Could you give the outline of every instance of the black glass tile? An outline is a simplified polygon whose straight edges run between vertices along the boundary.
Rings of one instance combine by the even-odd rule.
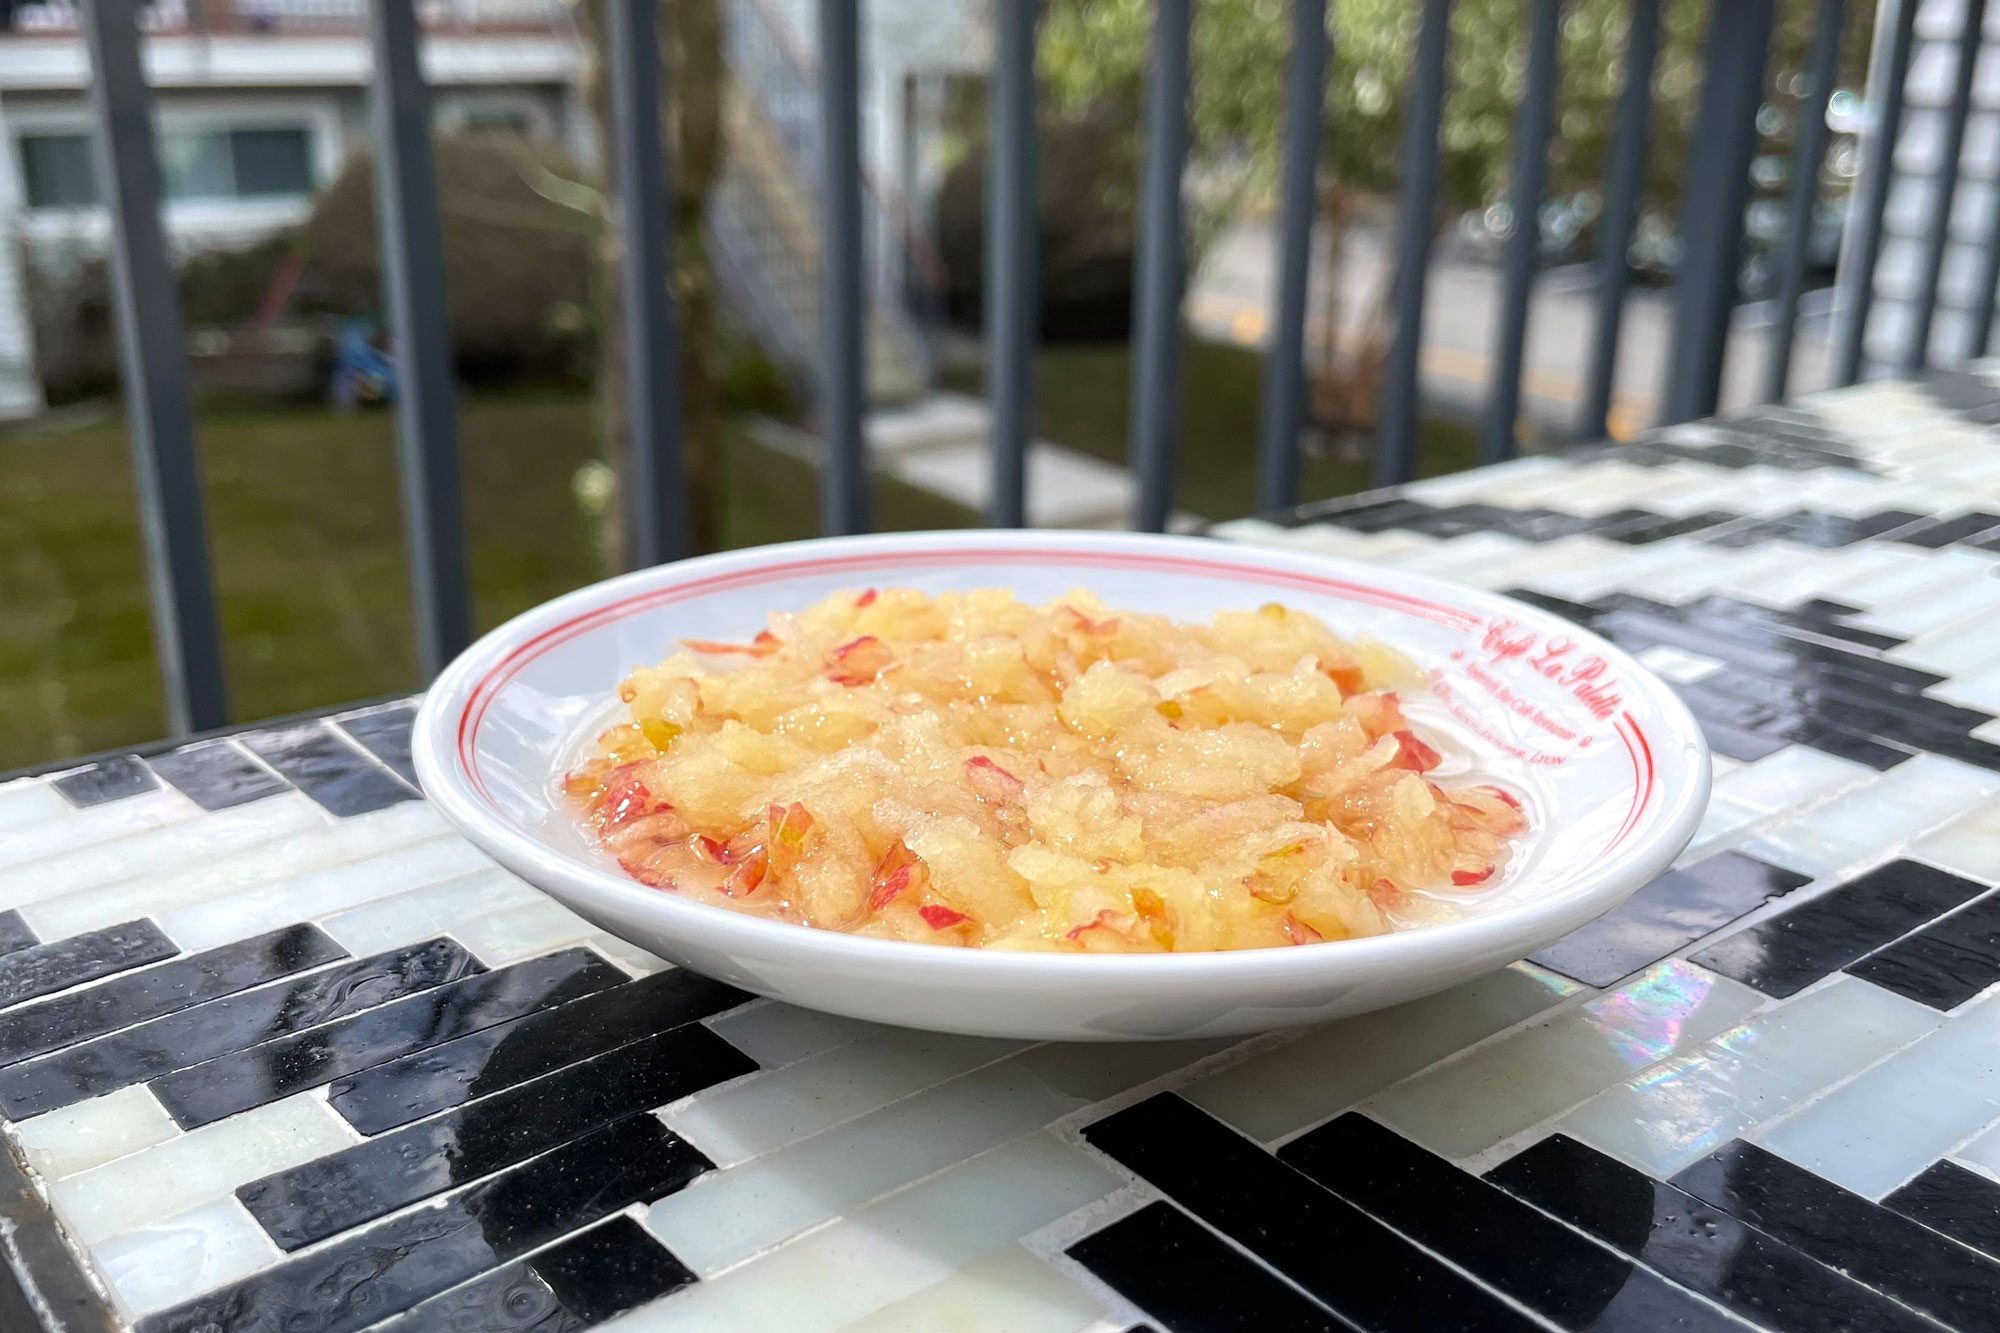
[[[1552,541],[1590,531],[1592,519],[1574,514],[1540,508],[1524,510],[1499,511],[1507,516],[1495,522],[1489,529],[1524,540],[1540,542]]]
[[[1851,760],[1879,772],[1888,771],[1915,756],[1913,750],[1875,738],[1859,736],[1823,722],[1812,722],[1791,730],[1788,739],[1836,757]]]
[[[1736,1141],[1685,1169],[1674,1178],[1674,1184],[1697,1198],[1880,1291],[1953,1327],[1982,1333],[2000,1328],[2000,1264],[1754,1145]]]
[[[1522,511],[1481,503],[1469,503],[1441,508],[1416,517],[1404,526],[1409,530],[1442,539],[1450,539],[1475,533],[1507,531],[1509,525]]]
[[[685,1183],[691,1163],[703,1160],[652,1116],[634,1116],[460,1193],[442,1205],[413,1210],[290,1259],[242,1281],[138,1321],[139,1333],[213,1333],[217,1330],[311,1330],[315,1333],[350,1333],[632,1205],[657,1198]]]
[[[1066,1253],[1172,1333],[1337,1333],[1357,1327],[1314,1302],[1171,1205],[1157,1201],[1073,1244]]]
[[[1619,906],[1534,955],[1532,961],[1593,986],[1605,987],[1718,929],[1775,897],[1807,883],[1808,877],[1735,852],[1725,852],[1656,878]]]
[[[418,797],[415,789],[397,778],[388,768],[339,736],[324,723],[314,722],[305,725],[248,734],[241,739],[253,752],[329,812],[342,817],[365,813]]]
[[[371,1333],[577,1333],[589,1325],[565,1308],[548,1285],[525,1261],[515,1261],[419,1303],[401,1315],[373,1326]]]
[[[1924,379],[1922,386],[1926,393],[1942,405],[1962,412],[1985,408],[2000,408],[2000,388],[1980,374],[1969,370],[1949,369],[1932,371]]]
[[[344,732],[415,788],[418,784],[411,756],[411,736],[417,705],[413,699],[337,716],[333,721]]]
[[[1783,736],[1761,734],[1729,725],[1710,716],[1703,716],[1698,713],[1696,719],[1705,738],[1714,752],[1744,763],[1751,763],[1787,747],[1791,742]]]
[[[200,742],[150,759],[150,766],[161,778],[208,811],[219,811],[292,789],[289,784],[230,740]]]
[[[1954,1009],[2000,979],[2000,894],[1990,894],[1847,967],[1848,972],[1939,1010]]]
[[[328,937],[312,925],[296,925],[106,981],[100,985],[61,995],[0,1015],[0,1067],[253,987],[348,955]]]
[[[1583,625],[1591,625],[1600,612],[1597,607],[1572,601],[1533,589],[1518,587],[1507,590],[1505,596],[1539,608]]]
[[[1724,1212],[1707,1207],[1674,1186],[1653,1179],[1574,1140],[1556,1134],[1488,1172],[1488,1180],[1764,1328],[1833,1333],[1882,1330],[1936,1331],[1928,1321]]]
[[[1160,1094],[1083,1129],[1086,1141],[1155,1185],[1180,1206],[1281,1271],[1303,1289],[1360,1328],[1526,1329],[1535,1325],[1493,1295],[1175,1095]],[[1354,1274],[1399,1273],[1397,1283],[1356,1282]],[[1328,1264],[1328,1254],[1342,1255],[1341,1264]]]
[[[626,1116],[654,1109],[721,1081],[754,1071],[757,1065],[704,1026],[693,1024],[643,1040],[429,1119],[240,1187],[236,1194],[281,1249],[290,1250],[366,1223],[391,1211],[513,1165]]]
[[[1946,1160],[1934,1164],[1882,1200],[1885,1207],[1996,1259],[2000,1259],[2000,1183]]]
[[[1734,1329],[1739,1326],[1710,1306],[1619,1253],[1592,1242],[1484,1180],[1468,1173],[1358,1113],[1348,1113],[1286,1145],[1279,1157],[1356,1206],[1564,1328],[1601,1330]]]
[[[154,1093],[182,1128],[192,1128],[518,1016],[556,1005],[619,983],[625,975],[588,948],[575,948],[460,980],[318,1027],[177,1071],[151,1082]]]
[[[482,967],[454,942],[440,939],[316,971],[306,976],[219,999],[0,1071],[0,1111],[16,1120],[150,1079],[484,971]]]
[[[656,1299],[695,1281],[695,1275],[630,1216],[615,1218],[536,1254],[530,1262],[567,1308],[589,1323],[596,1323]]]
[[[64,940],[29,946],[0,956],[0,1008],[173,956],[179,951],[151,921],[142,919],[81,934]]]
[[[1312,524],[1337,522],[1345,516],[1358,517],[1379,511],[1398,509],[1410,503],[1398,497],[1377,492],[1372,494],[1338,496],[1311,502],[1289,509],[1281,510],[1267,516],[1273,521],[1288,526],[1304,526]]]
[[[1935,549],[1974,538],[2000,527],[2000,516],[1980,510],[1948,518],[1930,520],[1890,534],[1886,539],[1927,549]]]
[[[1882,538],[1914,525],[1930,521],[1931,515],[1916,512],[1892,509],[1850,519],[1859,538]]]
[[[1392,498],[1363,505],[1354,506],[1324,514],[1324,521],[1359,532],[1370,533],[1408,526],[1431,512],[1433,507],[1420,502],[1401,498]]]
[[[0,913],[0,956],[32,946],[38,942],[34,933],[26,924],[20,912],[12,909]]]
[[[1671,538],[1699,533],[1738,520],[1742,515],[1724,511],[1704,511],[1696,513],[1674,516],[1660,516],[1658,521],[1648,524],[1636,524],[1619,531],[1606,531],[1602,535],[1625,544],[1644,545]]]
[[[75,770],[53,780],[52,785],[74,807],[85,808],[157,789],[157,780],[137,756],[123,755],[107,759]]]
[[[328,1091],[331,1104],[360,1132],[371,1135],[458,1105],[653,1034],[683,1025],[747,1001],[751,995],[684,969],[670,969],[630,983],[611,988],[558,1007],[491,1027],[334,1082]]]
[[[375,1330],[383,1333],[573,1333],[660,1298],[695,1281],[695,1275],[629,1216],[620,1216],[425,1301]]]
[[[1692,958],[1697,964],[1744,982],[1771,996],[1785,998],[1986,891],[1985,886],[1914,861],[1900,860],[1881,866],[1713,943]]]

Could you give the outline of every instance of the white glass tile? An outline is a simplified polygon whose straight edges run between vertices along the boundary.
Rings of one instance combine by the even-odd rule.
[[[1937,587],[1921,595],[1900,598],[1878,606],[1854,623],[1906,639],[1914,639],[1924,634],[1944,630],[1974,619],[1984,621],[1990,628],[1994,610],[2000,607],[2000,582],[1990,577],[1976,581],[1966,578]]]
[[[46,1182],[62,1179],[175,1137],[181,1132],[150,1090],[143,1085],[136,1085],[25,1120],[13,1128],[30,1163]]]
[[[1864,981],[1843,977],[1770,1010],[1764,1011],[1683,1056],[1675,1057],[1596,1097],[1561,1120],[1557,1128],[1664,1179],[1723,1144],[1933,1029],[1942,1017],[1934,1011]]]
[[[1988,882],[2000,882],[2000,797],[1992,797],[1981,802],[1959,817],[1919,839],[1909,849],[1910,856],[1966,876]]]
[[[1734,1025],[1764,998],[1748,988],[1679,960],[1667,960],[1615,991],[1607,992],[1392,1087],[1366,1105],[1377,1118],[1446,1157],[1466,1158],[1569,1108],[1619,1082]]]
[[[1981,1134],[1953,1155],[1962,1161],[1980,1167],[2000,1180],[2000,1123],[1996,1123],[1995,1127]]]
[[[454,835],[408,845],[327,870],[261,885],[229,896],[196,903],[160,916],[157,923],[185,949],[194,952],[247,938],[310,917],[321,917],[394,894],[493,866],[473,845]]]
[[[1060,1092],[1092,1102],[1099,1101],[1184,1068],[1242,1041],[1241,1037],[1200,1040],[1115,1043],[1046,1043],[1022,1054],[1016,1061]]]
[[[1993,1054],[2000,1046],[2000,994],[1975,1002],[1918,1041],[1770,1128],[1760,1137],[1763,1146],[1832,1181],[1871,1198],[1880,1197],[2000,1117],[2000,1063]]]
[[[103,849],[204,815],[200,808],[175,791],[159,790],[74,811],[56,797],[60,807],[44,818],[10,828],[0,844],[0,865],[9,868],[0,875],[0,895],[18,894],[38,867],[65,876],[76,876],[79,864],[85,870],[120,860],[116,852],[107,857]],[[14,905],[16,899],[7,896],[6,905]]]
[[[41,826],[55,820],[72,818],[79,815],[47,781],[30,779],[0,787],[0,831],[12,832],[26,827]],[[9,852],[0,854],[8,863],[15,859]],[[113,802],[112,806],[130,802]]]
[[[586,936],[586,942],[633,977],[642,977],[652,975],[671,966],[669,962],[627,941],[606,932],[598,931]]]
[[[1765,830],[1743,850],[1818,877],[1856,866],[1945,823],[2000,787],[2000,774],[1934,755],[1920,755],[1796,817]]]
[[[1010,1061],[981,1070],[743,1164],[709,1174],[651,1207],[648,1224],[688,1266],[705,1276],[737,1263],[793,1234],[949,1164],[1042,1125],[1083,1104],[1080,1099],[1064,1097]]]
[[[344,948],[357,955],[376,953],[449,934],[483,914],[508,909],[542,898],[539,892],[504,870],[489,868],[370,902],[322,920],[319,925]]]
[[[893,1030],[882,1025],[769,1000],[744,1006],[706,1021],[717,1033],[768,1070],[844,1044]]]
[[[190,1131],[157,1146],[54,1183],[49,1190],[52,1205],[67,1229],[83,1244],[93,1246],[171,1216],[192,1205],[225,1196],[241,1184],[337,1151],[359,1138],[323,1099],[301,1093]]]
[[[1009,1244],[901,1300],[843,1327],[845,1333],[950,1333],[954,1331],[991,1330],[995,1333],[1077,1333],[1103,1316],[1102,1306],[1081,1286],[1017,1244]]]
[[[666,1123],[719,1165],[744,1161],[809,1136],[1021,1050],[1024,1042],[937,1034],[908,1029],[890,1029],[875,1036],[697,1095],[663,1115]]]
[[[1095,1156],[1044,1133],[1032,1133],[968,1160],[740,1268],[689,1287],[618,1322],[621,1333],[649,1330],[796,1333],[835,1328],[937,1283],[976,1258],[1074,1212],[1122,1184]],[[674,1233],[661,1236],[680,1254]],[[697,1192],[698,1183],[674,1198]]]
[[[460,918],[451,931],[458,942],[491,968],[550,952],[580,940],[596,931],[594,926],[555,900],[536,892],[533,899],[489,912],[483,912]]]
[[[1656,674],[1673,683],[1686,684],[1696,682],[1724,669],[1725,663],[1719,659],[1698,654],[1669,645],[1658,645],[1644,649],[1636,654],[1638,660]]]
[[[169,1307],[277,1264],[283,1255],[238,1200],[226,1196],[94,1246],[91,1257],[120,1309],[130,1318]]]
[[[2000,663],[2000,632],[1989,618],[1980,617],[1946,627],[1885,651],[1884,656],[1891,660],[1949,676],[1968,674]]]
[[[53,856],[0,873],[0,908],[29,906],[50,899],[75,897],[82,891],[143,876],[168,873],[217,860],[240,849],[327,825],[327,816],[301,794],[284,793],[196,819],[178,819],[132,835]],[[75,930],[46,932],[36,929],[45,938],[61,938]],[[128,802],[115,802],[104,808],[113,808]]]
[[[1866,781],[1876,776],[1867,766],[1804,746],[1790,746],[1742,767],[1716,782],[1716,795],[1725,796],[1734,804],[1763,814],[1798,809],[1846,787]]]
[[[421,802],[409,802],[365,815],[330,822],[307,802],[311,821],[291,827],[283,836],[271,835],[242,851],[226,844],[194,866],[168,868],[158,864],[135,868],[135,878],[89,891],[49,897],[22,910],[24,919],[45,938],[61,937],[147,915],[161,914],[279,880],[353,862],[385,850],[435,836],[445,829],[441,817]],[[239,808],[244,811],[288,801],[306,802],[304,797],[280,796]],[[238,812],[227,811],[201,821],[199,828]]]
[[[1530,1017],[1582,988],[1569,980],[1527,965],[1515,965],[1437,995],[1312,1029],[1297,1039],[1222,1070],[1182,1090],[1182,1095],[1255,1139],[1270,1142],[1329,1118],[1371,1094],[1479,1040]]]

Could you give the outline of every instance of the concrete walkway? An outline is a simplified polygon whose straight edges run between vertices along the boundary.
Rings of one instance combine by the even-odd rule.
[[[1500,305],[1499,268],[1452,257],[1441,243],[1427,284],[1422,377],[1424,396],[1433,405],[1460,415],[1477,416],[1487,396],[1491,343]],[[1585,394],[1589,350],[1594,338],[1594,274],[1586,265],[1550,269],[1541,274],[1530,316],[1522,411],[1536,425],[1567,433],[1575,421]],[[1233,223],[1209,249],[1190,285],[1185,317],[1191,330],[1206,338],[1261,347],[1267,338],[1275,281],[1275,258],[1271,222]],[[1612,427],[1614,434],[1625,438],[1655,421],[1671,336],[1672,293],[1634,286],[1628,293],[1620,340]],[[1392,250],[1379,228],[1351,231],[1341,278],[1339,336],[1349,346],[1393,275]],[[1723,407],[1753,406],[1762,377],[1771,314],[1763,303],[1738,308],[1725,367]],[[1809,293],[1801,314],[1791,387],[1796,394],[1827,385],[1829,291]],[[1328,279],[1324,238],[1316,238],[1313,293],[1309,304],[1308,349],[1318,349],[1325,334],[1323,285]]]
[[[871,411],[864,428],[875,469],[983,515],[991,496],[990,410],[984,400],[956,393],[934,392],[910,404]],[[1058,528],[1121,529],[1129,526],[1137,487],[1128,469],[1038,438],[1030,444],[1026,489],[1029,526]],[[766,418],[751,425],[751,436],[766,446],[817,464],[820,444],[816,436]],[[1178,530],[1199,523],[1192,515],[1176,513],[1171,524]]]

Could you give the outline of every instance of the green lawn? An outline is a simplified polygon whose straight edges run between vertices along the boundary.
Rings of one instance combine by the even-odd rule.
[[[418,684],[403,557],[392,418],[384,411],[344,417],[317,409],[209,407],[199,422],[233,715],[246,721],[414,688]],[[86,424],[23,429],[0,435],[0,693],[12,706],[0,713],[0,769],[151,739],[164,730],[123,420],[111,414]],[[601,575],[588,527],[575,502],[571,478],[596,449],[588,394],[467,395],[460,405],[460,429],[477,626],[483,628]],[[1189,343],[1184,364],[1185,430],[1179,469],[1181,507],[1217,519],[1251,512],[1261,357],[1236,347]],[[1038,357],[1036,429],[1044,437],[1119,463],[1125,459],[1129,352],[1121,345],[1045,348]],[[810,466],[732,436],[726,478],[725,544],[747,546],[814,535],[817,482]],[[887,530],[964,526],[976,518],[953,504],[878,477],[875,518]],[[1307,460],[1301,493],[1309,499],[1366,487],[1365,464]],[[1425,442],[1427,474],[1470,464],[1470,433],[1434,427]],[[951,382],[977,392],[978,372],[957,371]]]
[[[1177,506],[1214,520],[1238,517],[1254,511],[1254,460],[1259,422],[1263,355],[1255,349],[1191,340],[1184,344],[1180,378],[1183,386],[1183,431],[1177,469]],[[1044,347],[1035,358],[1035,430],[1041,438],[1121,464],[1129,457],[1130,348],[1120,343]],[[1427,421],[1420,450],[1420,474],[1426,476],[1461,470],[1474,464],[1477,433],[1454,422]],[[1301,467],[1300,496],[1308,500],[1353,493],[1370,487],[1370,463],[1306,457]],[[984,392],[980,369],[959,367],[947,372],[947,383],[966,393]]]
[[[205,410],[200,430],[233,715],[245,721],[412,688],[417,685],[390,415],[237,408]],[[164,729],[124,424],[114,416],[87,425],[17,431],[0,438],[0,695],[13,704],[0,714],[0,769],[156,738]],[[573,498],[572,474],[595,450],[588,395],[467,396],[460,409],[460,430],[477,624],[482,628],[601,575],[586,524]],[[813,535],[816,481],[809,466],[737,439],[730,448],[725,539],[738,547]],[[973,516],[935,497],[882,480],[877,487],[877,519],[884,528],[964,526]]]

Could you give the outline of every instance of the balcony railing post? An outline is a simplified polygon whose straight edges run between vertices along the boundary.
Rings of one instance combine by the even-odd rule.
[[[1264,367],[1257,502],[1259,510],[1275,511],[1298,503],[1299,436],[1304,420],[1304,362],[1312,230],[1317,204],[1317,182],[1328,57],[1326,0],[1293,0],[1292,44],[1287,76],[1282,200],[1276,238],[1279,265],[1274,319]],[[1327,328],[1322,336],[1337,337],[1337,329]]]
[[[1629,16],[1620,95],[1615,120],[1599,235],[1593,335],[1590,348],[1585,406],[1578,422],[1578,432],[1584,439],[1600,439],[1609,433],[1616,377],[1616,359],[1630,272],[1630,249],[1643,195],[1654,69],[1658,53],[1661,0],[1633,0]]]
[[[1838,268],[1832,371],[1835,384],[1850,385],[1860,377],[1868,318],[1873,304],[1875,274],[1881,250],[1885,210],[1894,172],[1894,154],[1901,127],[1905,90],[1919,0],[1883,0],[1878,12],[1866,86],[1870,115],[1863,142],[1863,162],[1852,200]]]
[[[1414,476],[1421,390],[1420,377],[1423,311],[1435,220],[1439,143],[1449,41],[1450,0],[1425,0],[1405,116],[1405,130],[1401,155],[1403,177],[1399,193],[1395,284],[1394,289],[1395,331],[1383,385],[1374,480],[1378,486],[1406,482]]]
[[[859,0],[819,0],[821,118],[824,132],[821,314],[822,430],[821,520],[824,533],[847,534],[866,531],[869,525],[869,489],[863,419],[866,401],[865,295],[863,288],[863,235],[859,135]]]
[[[1974,76],[1982,45],[1986,0],[1962,0],[1962,25],[1955,47],[1955,76],[1936,167],[1931,179],[1927,230],[1921,255],[1913,323],[1901,356],[1903,370],[1912,374],[1922,371],[1929,361],[1929,344],[1946,254],[1950,244],[1952,214],[1968,117],[1971,107]]]
[[[115,304],[128,423],[140,502],[155,636],[171,732],[182,734],[223,725],[227,709],[213,575],[209,555],[178,286],[160,215],[161,177],[153,136],[150,92],[141,66],[136,0],[99,0],[82,8],[90,65],[97,182],[110,215]]]
[[[618,215],[621,245],[622,314],[632,490],[630,563],[641,569],[690,554],[686,485],[680,430],[681,391],[677,315],[670,288],[672,224],[668,202],[669,175],[660,123],[661,65],[656,0],[609,0],[609,40]]]
[[[1789,164],[1790,183],[1784,242],[1779,258],[1778,289],[1766,363],[1763,398],[1774,402],[1786,397],[1813,222],[1819,196],[1819,178],[1830,133],[1826,115],[1837,74],[1840,42],[1847,0],[1821,0],[1813,43],[1808,56],[1808,89],[1798,108],[1796,138]]]
[[[1675,284],[1675,313],[1665,397],[1666,420],[1676,421],[1708,415],[1716,409],[1730,324],[1737,301],[1750,168],[1758,138],[1757,115],[1762,103],[1776,0],[1730,0],[1712,5],[1700,102],[1686,174],[1689,183],[1682,215],[1683,253]]]
[[[1515,453],[1527,330],[1534,283],[1540,260],[1540,211],[1547,171],[1547,150],[1554,110],[1562,0],[1533,0],[1526,82],[1515,125],[1513,175],[1510,197],[1512,228],[1506,247],[1500,324],[1496,332],[1497,358],[1493,386],[1480,437],[1479,458],[1483,464],[1504,461]]]
[[[1139,486],[1135,527],[1158,532],[1166,527],[1172,505],[1181,397],[1177,369],[1180,357],[1180,309],[1183,292],[1182,177],[1189,147],[1188,105],[1192,0],[1159,0],[1155,14],[1146,115],[1147,135],[1136,266],[1134,359],[1130,411],[1132,460]]]
[[[469,642],[471,620],[457,446],[452,355],[444,292],[442,239],[435,192],[429,99],[419,67],[417,17],[410,0],[368,0],[368,20],[374,72],[370,87],[383,272],[397,374],[395,388],[401,483],[421,666],[428,679]]]
[[[991,402],[993,490],[987,518],[996,526],[1015,527],[1026,523],[1026,472],[1031,432],[1033,353],[1040,293],[1037,235],[1039,211],[1035,103],[1035,28],[1037,0],[998,0],[995,6],[996,66],[992,88],[990,163],[987,204],[984,298],[989,356],[989,398]]]

